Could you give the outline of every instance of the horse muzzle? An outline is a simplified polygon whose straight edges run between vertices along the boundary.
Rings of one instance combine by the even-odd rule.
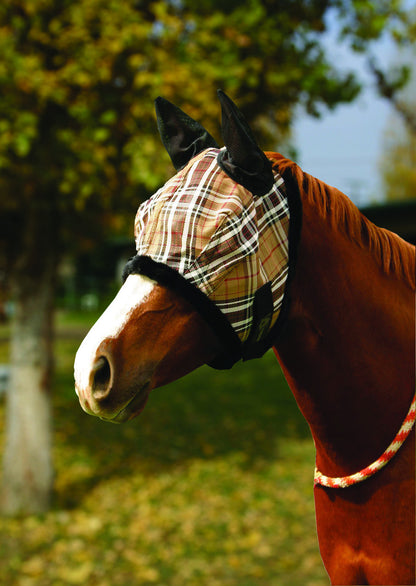
[[[77,353],[76,364],[83,363],[83,372],[88,371],[88,375],[83,377],[77,376],[77,367],[75,373],[75,388],[82,408],[87,413],[108,421],[119,423],[127,421],[138,415],[144,408],[150,392],[151,386],[150,381],[154,371],[154,365],[149,364],[134,368],[123,366],[122,362],[112,348],[112,340],[105,340],[97,350],[95,357],[86,364],[82,358],[82,354],[85,350],[82,345]]]

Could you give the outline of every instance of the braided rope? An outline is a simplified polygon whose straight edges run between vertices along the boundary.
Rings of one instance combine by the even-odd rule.
[[[414,397],[407,415],[398,433],[393,441],[381,456],[374,462],[367,467],[356,473],[348,476],[340,477],[330,477],[323,475],[316,467],[315,470],[314,484],[332,488],[345,488],[363,481],[370,477],[380,470],[391,460],[401,447],[409,435],[415,423],[416,403],[416,397]]]

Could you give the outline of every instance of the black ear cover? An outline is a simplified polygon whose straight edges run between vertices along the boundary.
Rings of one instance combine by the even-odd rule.
[[[217,90],[222,110],[222,134],[226,149],[218,155],[218,162],[221,167],[230,177],[256,195],[264,195],[269,192],[275,182],[271,163],[257,144],[250,128],[242,113],[227,95],[223,91]]]
[[[219,148],[214,138],[205,130],[201,124],[194,120],[179,108],[164,98],[158,97],[155,101],[158,128],[163,143],[169,155],[176,170],[182,169],[195,156],[207,148]]]

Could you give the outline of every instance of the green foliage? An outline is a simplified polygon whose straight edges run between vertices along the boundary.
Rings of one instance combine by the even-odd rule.
[[[385,134],[383,154],[381,158],[380,170],[384,186],[386,199],[390,201],[403,201],[416,199],[416,103],[415,99],[416,81],[416,68],[415,63],[416,51],[414,46],[401,51],[397,56],[396,71],[396,77],[390,77],[386,81],[381,75],[379,82],[387,92],[391,92],[391,100],[395,109],[395,113],[388,122]],[[407,68],[403,63],[410,62],[412,67]]]
[[[218,1],[198,3],[197,9],[192,2],[185,2],[187,9],[185,13],[198,33],[191,41],[192,51],[189,55],[197,75],[216,69],[215,75],[219,85],[238,98],[239,105],[265,142],[262,146],[272,149],[277,148],[281,136],[290,128],[295,106],[300,105],[313,115],[319,115],[325,107],[333,107],[338,103],[352,100],[358,94],[359,86],[352,75],[337,70],[320,45],[320,34],[326,31],[325,17],[329,4],[320,2],[266,2],[262,0],[247,0],[236,4],[232,3],[227,10],[219,7]]]
[[[404,3],[400,0],[336,0],[335,5],[338,9],[342,20],[342,34],[344,38],[348,38],[352,41],[352,45],[355,50],[363,52],[368,49],[369,42],[379,39],[387,31],[391,33],[397,41],[405,42],[409,23],[409,13],[405,10]]]
[[[413,109],[402,104],[399,98],[400,93],[409,83],[411,71],[414,67],[414,60],[411,54],[411,50],[408,54],[410,58],[407,63],[402,63],[400,67],[391,67],[380,61],[372,47],[373,41],[390,36],[398,49],[412,49],[416,40],[416,5],[400,0],[383,0],[379,1],[369,0],[335,0],[341,20],[342,25],[340,38],[344,41],[348,41],[354,50],[366,54],[369,67],[373,74],[379,95],[387,99],[408,125],[414,134],[416,130],[416,120]]]
[[[0,75],[0,108],[2,123],[6,128],[1,141],[0,164],[10,178],[10,173],[19,174],[23,167],[34,180],[39,191],[49,187],[59,199],[59,206],[64,209],[82,210],[89,198],[99,195],[101,205],[108,205],[120,186],[120,173],[128,159],[123,153],[137,132],[137,94],[144,89],[140,79],[140,62],[152,54],[151,32],[155,15],[149,14],[147,18],[129,2],[105,2],[98,0],[78,2],[10,2],[3,4],[0,15],[1,22],[0,49],[2,56]],[[152,98],[147,91],[142,97],[139,114],[141,122],[151,116]],[[152,188],[161,175],[147,176]]]
[[[416,199],[416,135],[408,130],[403,128],[401,133],[394,132],[392,128],[388,133],[386,143],[386,150],[383,156],[381,168],[385,191],[386,199],[390,201],[403,201]]]
[[[66,246],[114,228],[108,214],[134,213],[134,208],[162,182],[171,169],[157,136],[153,110],[153,99],[160,94],[175,101],[218,134],[219,108],[214,92],[221,86],[237,100],[258,134],[263,147],[273,149],[289,131],[296,107],[300,105],[314,115],[355,97],[360,87],[353,75],[338,69],[321,47],[320,36],[325,31],[328,11],[335,7],[343,20],[345,33],[363,48],[393,23],[403,22],[404,14],[400,0],[374,3],[368,0],[286,1],[247,0],[227,3],[210,0],[198,2],[160,0],[135,2],[128,0],[5,0],[0,7],[0,181],[2,210],[30,211],[35,205],[53,207],[61,238],[66,236]],[[12,233],[13,247],[19,249],[17,234]]]
[[[167,584],[171,586],[231,585],[257,586],[275,584],[286,586],[325,586],[328,582],[320,557],[316,535],[313,500],[314,447],[306,425],[289,391],[273,354],[269,352],[263,359],[239,365],[231,372],[220,372],[204,367],[179,382],[154,391],[143,414],[128,424],[117,426],[91,417],[82,412],[73,390],[72,359],[87,324],[60,320],[56,357],[58,369],[53,395],[55,418],[55,505],[46,515],[15,519],[0,519],[0,574],[7,585],[96,584],[100,586]],[[3,406],[0,402],[0,446],[3,441]]]

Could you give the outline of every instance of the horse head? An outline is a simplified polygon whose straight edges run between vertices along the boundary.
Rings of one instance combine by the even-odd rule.
[[[222,131],[225,147],[220,149],[210,134],[200,124],[162,97],[155,100],[159,132],[177,172],[161,189],[139,207],[135,221],[136,255],[127,264],[124,271],[124,283],[116,297],[82,342],[75,359],[75,385],[81,404],[85,411],[113,421],[124,421],[132,418],[143,409],[151,389],[177,379],[206,362],[216,368],[230,368],[237,360],[260,357],[272,345],[275,328],[283,302],[288,270],[289,205],[283,190],[283,180],[258,146],[246,121],[235,105],[223,92],[218,92],[222,110]]]

